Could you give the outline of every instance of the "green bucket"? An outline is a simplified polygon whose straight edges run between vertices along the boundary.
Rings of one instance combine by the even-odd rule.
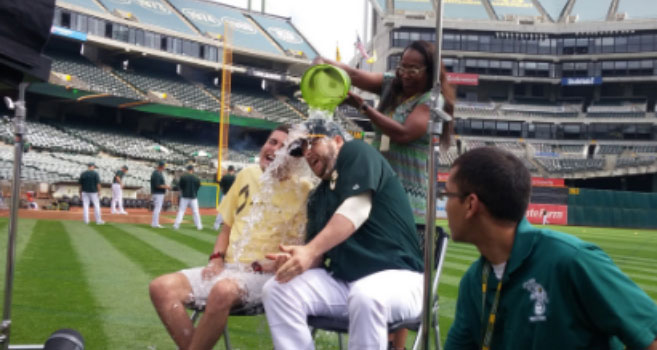
[[[307,104],[312,108],[330,111],[334,111],[337,106],[346,98],[351,85],[351,81],[349,75],[343,70],[337,67],[326,64],[321,64],[310,67],[304,74],[301,80],[300,87],[303,97]]]

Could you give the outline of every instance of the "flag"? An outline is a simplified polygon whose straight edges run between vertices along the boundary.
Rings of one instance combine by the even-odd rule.
[[[365,61],[369,64],[374,64],[372,63],[376,62],[377,58],[376,52],[374,49],[372,56]]]
[[[367,54],[365,47],[360,38],[358,34],[357,35],[357,40],[355,44],[355,46],[358,50],[362,56],[363,58],[368,59],[371,57]]]
[[[336,41],[336,50],[335,59],[337,62],[341,62],[341,56],[338,44]]]

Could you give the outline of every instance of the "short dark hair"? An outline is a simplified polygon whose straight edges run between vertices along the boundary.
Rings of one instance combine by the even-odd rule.
[[[286,133],[287,134],[288,134],[290,129],[290,126],[291,125],[283,123],[285,124],[280,124],[271,132],[276,131],[281,131]]]
[[[233,165],[229,165],[227,169],[229,171],[234,171],[235,169]]]
[[[452,165],[456,170],[453,174],[453,179],[461,193],[466,194],[475,193],[494,218],[505,220],[519,222],[525,215],[529,202],[531,191],[531,176],[527,168],[519,158],[508,152],[495,147],[482,147],[469,151],[458,157]]]

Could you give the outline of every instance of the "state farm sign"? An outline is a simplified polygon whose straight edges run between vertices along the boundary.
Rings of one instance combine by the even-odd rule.
[[[547,214],[547,224],[554,225],[567,225],[568,221],[568,205],[538,204],[530,203],[528,208],[526,212],[526,216],[529,222],[533,224],[543,224],[543,211],[545,210]]]

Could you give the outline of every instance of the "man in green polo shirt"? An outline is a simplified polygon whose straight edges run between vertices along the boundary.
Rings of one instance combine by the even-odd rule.
[[[313,340],[306,321],[308,315],[330,316],[349,319],[349,349],[386,349],[388,344],[387,323],[420,317],[422,307],[423,264],[411,207],[405,191],[388,163],[377,150],[359,140],[345,141],[344,134],[336,123],[312,118],[306,124],[310,137],[303,149],[303,154],[312,171],[323,180],[308,198],[308,215],[306,244],[302,246],[281,246],[282,254],[271,254],[267,256],[282,264],[276,273],[276,278],[268,281],[263,288],[263,301],[275,349],[313,349]]]
[[[627,277],[599,247],[566,234],[530,225],[524,216],[529,202],[531,187],[531,178],[529,172],[520,160],[510,153],[494,147],[483,147],[464,153],[453,164],[442,196],[446,198],[446,210],[453,241],[472,243],[482,256],[470,266],[460,282],[455,318],[446,341],[445,350],[514,349],[623,349],[622,341],[628,349],[657,349],[657,305],[632,281]]]
[[[164,199],[165,191],[170,188],[166,183],[164,177],[163,172],[165,168],[165,162],[161,161],[157,163],[157,168],[153,172],[150,179],[151,187],[151,191],[153,202],[153,213],[151,226],[155,228],[164,228],[159,223],[159,217]]]
[[[181,176],[178,186],[179,186],[181,193],[178,213],[172,228],[178,229],[183,218],[187,207],[190,206],[192,210],[194,223],[198,230],[202,230],[203,229],[199,212],[197,193],[201,186],[200,181],[194,174],[194,169],[193,165],[188,165],[186,168],[187,172]]]
[[[96,224],[101,225],[105,223],[101,218],[100,204],[99,201],[98,194],[101,188],[99,175],[95,170],[95,163],[88,163],[88,169],[81,174],[78,181],[81,187],[80,189],[83,206],[83,217],[85,224],[89,224],[89,218],[88,213],[90,201],[93,203],[94,209],[94,215]]]

